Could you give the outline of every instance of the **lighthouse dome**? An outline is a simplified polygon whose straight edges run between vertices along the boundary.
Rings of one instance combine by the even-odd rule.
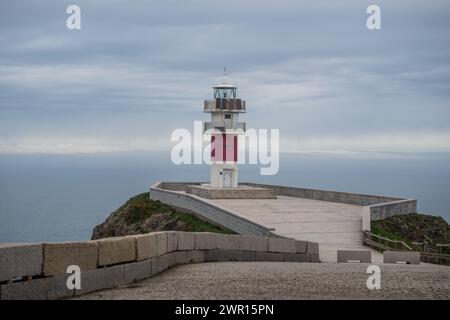
[[[219,84],[215,85],[214,88],[237,88],[233,81],[229,76],[225,75],[224,75],[221,80]]]

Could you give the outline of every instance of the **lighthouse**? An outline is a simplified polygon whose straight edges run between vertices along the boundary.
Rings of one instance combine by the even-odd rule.
[[[238,98],[237,92],[237,87],[232,80],[227,74],[225,69],[224,75],[219,84],[213,86],[213,99],[205,100],[203,111],[211,114],[211,122],[204,122],[204,132],[211,134],[211,154],[210,177],[210,187],[217,188],[238,188],[238,168],[237,164],[238,158],[238,135],[244,133],[246,128],[245,122],[239,122],[239,115],[246,112],[245,100]]]
[[[276,195],[272,188],[264,188],[260,186],[255,186],[250,183],[244,183],[238,184],[238,147],[239,135],[244,135],[246,131],[246,122],[239,122],[239,115],[246,112],[246,102],[238,97],[237,87],[232,79],[228,75],[225,68],[224,75],[218,84],[213,87],[213,95],[212,99],[204,100],[203,112],[210,114],[210,122],[203,122],[203,133],[210,136],[211,153],[210,154],[210,183],[194,183],[185,186],[185,193],[208,199],[275,199]],[[244,150],[246,146],[241,146]]]

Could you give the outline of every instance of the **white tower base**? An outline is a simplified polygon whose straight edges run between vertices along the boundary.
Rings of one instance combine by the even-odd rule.
[[[211,179],[210,184],[211,187],[222,188],[238,188],[238,168],[236,163],[228,164],[220,164],[214,163],[216,164],[211,164],[210,169],[210,175]]]

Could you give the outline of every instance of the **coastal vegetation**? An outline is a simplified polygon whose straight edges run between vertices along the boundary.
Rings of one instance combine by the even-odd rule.
[[[134,196],[123,205],[108,216],[105,221],[94,228],[92,235],[92,240],[102,238],[147,233],[155,231],[178,231],[201,232],[232,233],[232,232],[203,220],[190,213],[177,211],[177,210],[159,201],[150,200],[148,192]]]
[[[399,215],[386,218],[381,220],[373,221],[371,225],[371,232],[380,236],[394,240],[401,240],[413,247],[418,247],[413,243],[420,243],[419,246],[424,249],[427,247],[436,247],[437,244],[450,244],[450,226],[442,217],[423,214],[410,214],[406,215]],[[441,247],[442,253],[450,253],[448,247]]]

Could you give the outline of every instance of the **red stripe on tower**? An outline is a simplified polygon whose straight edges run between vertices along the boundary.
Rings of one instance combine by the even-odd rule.
[[[213,134],[211,137],[211,156],[212,160],[216,160],[214,159],[216,154],[215,149],[215,137]]]
[[[237,162],[238,156],[238,138],[235,134],[233,141],[234,139],[234,146],[233,144],[234,152],[234,161]]]
[[[222,143],[223,157],[222,161],[226,161],[226,134],[222,134]]]

